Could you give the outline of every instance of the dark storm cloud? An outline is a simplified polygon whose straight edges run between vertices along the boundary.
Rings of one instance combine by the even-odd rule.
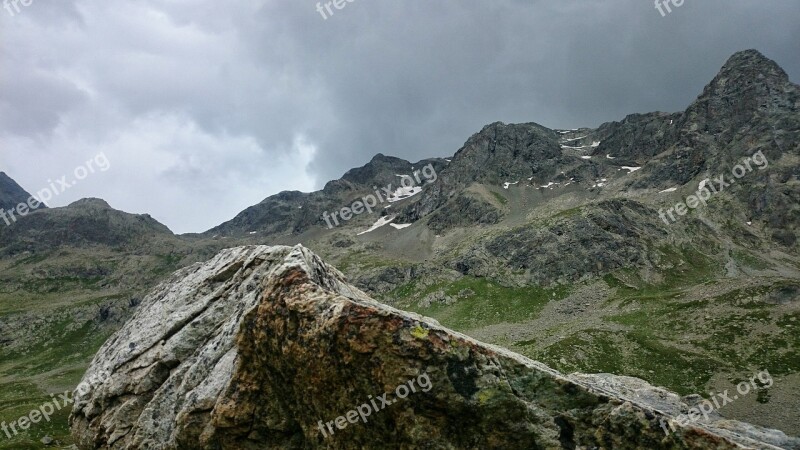
[[[469,136],[488,123],[533,121],[552,127],[594,126],[632,113],[685,108],[734,51],[755,47],[782,65],[796,82],[800,73],[800,3],[795,1],[689,0],[664,18],[648,0],[578,1],[438,0],[354,0],[325,21],[316,10],[317,1],[122,0],[108,3],[77,0],[56,3],[36,0],[13,17],[0,10],[0,143],[0,163],[29,190],[39,189],[46,179],[64,174],[98,151],[107,152],[115,175],[89,179],[61,202],[88,195],[104,197],[116,208],[152,214],[178,231],[201,231],[233,216],[236,212],[282,189],[313,189],[380,152],[410,159],[451,155]]]
[[[800,72],[800,3],[789,1],[772,2],[688,0],[666,17],[661,17],[652,1],[473,1],[456,0],[432,2],[402,1],[398,2],[358,1],[310,30],[303,39],[316,67],[325,72],[341,128],[319,143],[322,151],[314,163],[327,179],[379,151],[414,159],[435,155],[449,155],[483,125],[498,120],[509,122],[534,121],[553,127],[594,126],[636,112],[684,110],[734,51],[757,47],[796,77]]]

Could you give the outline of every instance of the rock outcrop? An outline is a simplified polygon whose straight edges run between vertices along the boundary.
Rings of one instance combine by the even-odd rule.
[[[210,261],[180,270],[148,296],[132,319],[100,349],[85,376],[85,380],[109,373],[92,391],[76,392],[70,426],[80,449],[351,449],[355,448],[442,449],[677,449],[800,448],[800,442],[787,438],[783,433],[715,418],[706,423],[667,426],[667,421],[690,408],[676,395],[634,379],[611,376],[563,375],[539,363],[444,328],[435,321],[380,304],[347,283],[341,273],[304,248],[253,246],[224,250]]]

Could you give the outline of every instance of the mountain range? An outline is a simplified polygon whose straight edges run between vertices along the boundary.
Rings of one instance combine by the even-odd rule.
[[[231,220],[200,234],[177,235],[149,216],[119,212],[100,199],[84,199],[62,208],[39,208],[9,227],[0,221],[0,372],[2,419],[13,420],[48,394],[76,385],[99,346],[135,312],[146,293],[176,270],[209,259],[224,248],[254,244],[305,245],[343,272],[352,284],[386,305],[432,317],[448,327],[488,343],[499,345],[563,371],[635,376],[687,396],[720,391],[763,369],[776,379],[773,387],[721,409],[724,416],[799,435],[800,341],[800,257],[796,238],[800,221],[800,89],[777,64],[753,49],[734,54],[693,103],[683,112],[635,114],[592,128],[557,130],[534,123],[486,125],[450,157],[411,162],[381,154],[314,193],[282,192],[246,209]],[[65,412],[46,425],[8,442],[0,440],[0,448],[34,448],[42,432],[69,442]],[[0,172],[0,206],[8,210],[31,196]],[[380,199],[371,210],[344,220],[343,207],[353,211],[370,196]],[[338,226],[325,219],[339,211]]]

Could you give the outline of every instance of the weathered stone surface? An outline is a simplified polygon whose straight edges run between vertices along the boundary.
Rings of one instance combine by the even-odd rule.
[[[561,375],[544,365],[441,327],[436,321],[379,304],[346,282],[341,274],[304,248],[253,246],[225,250],[208,262],[183,269],[153,291],[132,319],[100,349],[84,378],[88,380],[107,369],[111,374],[91,392],[76,392],[71,424],[79,448],[128,449],[350,449],[354,448],[449,449],[553,449],[557,448],[668,449],[800,448],[800,444],[779,432],[717,419],[702,427],[686,426],[666,435],[660,419],[687,411],[679,397],[635,379],[608,375]],[[369,416],[367,423],[354,423],[326,438],[319,430],[319,421],[329,422],[425,373],[431,383],[427,393],[421,390]]]

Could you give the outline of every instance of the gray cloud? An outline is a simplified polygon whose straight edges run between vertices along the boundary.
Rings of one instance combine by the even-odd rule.
[[[232,217],[235,213],[283,189],[313,190],[379,152],[411,159],[449,155],[486,123],[534,121],[553,127],[594,126],[635,112],[683,110],[734,51],[755,47],[780,63],[795,81],[800,73],[800,5],[794,0],[689,0],[664,18],[649,1],[620,0],[604,1],[440,0],[436,2],[356,0],[324,21],[316,11],[316,1],[232,0],[228,2],[160,0],[122,0],[112,3],[73,0],[54,3],[37,1],[13,17],[0,10],[0,117],[1,167],[32,192],[44,186],[46,180],[68,172],[101,150],[109,156],[113,169],[86,180],[53,202],[58,206],[83,196],[103,197],[117,209],[151,214],[177,231],[201,231]]]

